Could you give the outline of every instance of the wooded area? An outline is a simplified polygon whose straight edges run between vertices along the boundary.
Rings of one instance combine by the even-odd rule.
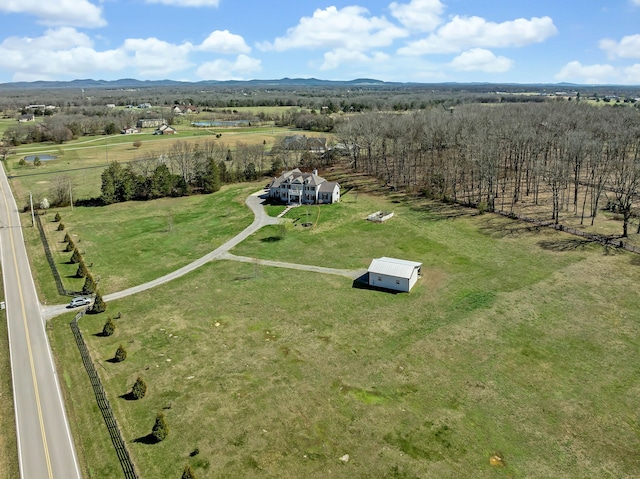
[[[301,84],[294,86],[222,86],[196,90],[192,87],[141,88],[124,91],[97,88],[80,95],[72,89],[0,91],[0,103],[5,109],[16,108],[28,99],[57,107],[43,112],[43,121],[8,127],[4,133],[5,156],[10,145],[37,142],[62,143],[84,136],[113,134],[145,117],[164,118],[169,124],[175,119],[170,106],[194,104],[200,108],[198,119],[210,118],[220,120],[245,118],[263,125],[324,132],[328,137],[327,149],[321,152],[301,149],[277,140],[275,145],[236,143],[235,148],[213,140],[199,144],[180,141],[166,150],[137,157],[121,175],[124,187],[112,187],[109,179],[103,184],[108,202],[215,191],[220,183],[255,179],[264,174],[273,176],[283,168],[323,168],[348,159],[348,167],[357,172],[377,177],[388,186],[423,193],[431,197],[475,207],[482,211],[498,211],[516,214],[524,203],[536,205],[538,213],[558,224],[564,218],[578,219],[580,224],[592,224],[603,207],[622,221],[622,237],[628,237],[630,223],[638,218],[636,194],[640,183],[640,112],[637,88],[580,87],[567,92],[549,93],[551,86],[535,88],[515,85],[415,85],[325,86]],[[105,102],[121,105],[152,102],[151,109],[107,108]],[[289,105],[290,109],[237,111],[234,107]]]
[[[623,223],[623,237],[627,237],[629,221],[638,214],[635,209],[640,177],[640,113],[634,108],[600,108],[577,102],[547,102],[539,104],[489,106],[485,105],[464,105],[447,111],[439,108],[405,114],[371,113],[351,116],[336,126],[336,134],[348,153],[354,170],[378,177],[390,187],[421,191],[432,197],[474,206],[482,210],[515,212],[522,201],[527,199],[538,205],[548,205],[550,218],[558,223],[563,215],[573,215],[592,224],[600,208],[604,206],[619,214]]]

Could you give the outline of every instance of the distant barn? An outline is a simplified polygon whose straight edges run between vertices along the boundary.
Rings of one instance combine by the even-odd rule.
[[[421,275],[421,271],[422,263],[386,257],[373,259],[368,269],[368,284],[375,287],[398,291],[409,292],[415,284]]]

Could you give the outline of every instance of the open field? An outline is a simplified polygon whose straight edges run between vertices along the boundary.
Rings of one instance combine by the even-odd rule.
[[[54,209],[41,218],[59,271],[66,289],[80,291],[85,280],[73,278],[78,265],[68,264],[71,253],[64,251],[64,236],[68,233],[82,254],[94,277],[99,280],[99,287],[102,293],[106,294],[149,281],[181,267],[211,251],[249,225],[253,219],[253,215],[244,205],[245,198],[261,186],[255,183],[227,186],[214,195],[200,195],[178,198],[168,198],[136,203],[120,203],[102,207],[82,207]],[[38,275],[45,279],[40,292],[48,303],[64,301],[58,294],[53,281],[49,265],[41,252],[32,256],[32,264]],[[25,228],[26,243],[42,251],[37,228]],[[60,212],[65,231],[57,231],[58,223],[54,222],[55,211]],[[26,213],[23,221],[31,221]]]
[[[6,314],[4,310],[0,310],[0,431],[3,431],[0,435],[0,479],[11,479],[19,477],[16,431],[15,426],[15,419],[10,360]],[[4,301],[4,289],[1,274],[0,277],[0,301]]]
[[[279,137],[300,134],[300,131],[286,128],[256,127],[219,129],[186,128],[178,135],[165,136],[152,134],[153,128],[143,134],[84,137],[61,145],[47,144],[35,144],[16,146],[14,154],[9,156],[6,165],[8,175],[12,177],[12,186],[20,203],[26,204],[30,190],[36,199],[48,196],[51,184],[56,178],[63,176],[71,181],[76,198],[83,199],[99,196],[102,170],[112,161],[126,163],[142,158],[146,154],[157,154],[166,153],[175,142],[186,142],[192,144],[207,141],[215,141],[234,152],[239,142],[246,145],[263,144],[268,152]],[[42,155],[45,154],[57,156],[55,161],[44,161],[38,168],[31,164],[19,165],[20,159],[28,155]],[[328,136],[324,134],[304,132],[308,136]],[[137,148],[132,145],[137,140],[142,144]],[[220,139],[215,138],[216,133],[222,133]]]
[[[110,304],[106,313],[81,319],[81,325],[141,477],[179,477],[184,463],[191,463],[200,478],[281,477],[525,478],[636,477],[640,474],[637,391],[640,387],[638,360],[640,303],[637,293],[640,259],[628,254],[604,254],[601,248],[554,231],[534,228],[492,215],[471,215],[467,210],[425,201],[393,203],[381,196],[355,195],[350,191],[341,204],[308,213],[314,228],[290,227],[284,236],[268,229],[234,249],[234,253],[335,267],[363,267],[372,257],[384,254],[424,262],[423,277],[410,294],[390,294],[355,287],[345,278],[224,261],[216,262],[164,286]],[[71,314],[52,321],[51,337],[77,425],[78,443],[94,479],[112,477],[119,466],[102,451],[108,446],[68,325]],[[169,437],[159,444],[147,444],[155,414],[162,409],[170,427]],[[134,402],[123,398],[139,374],[149,385],[148,397]],[[395,218],[381,225],[368,224],[363,217],[377,209],[394,210]],[[113,337],[98,336],[107,317],[121,312]],[[108,362],[120,343],[129,351],[127,361],[117,364]],[[489,464],[494,453],[505,459],[496,466]],[[304,206],[293,213],[307,222]],[[130,204],[131,217],[140,205]],[[339,459],[349,453],[347,464]]]

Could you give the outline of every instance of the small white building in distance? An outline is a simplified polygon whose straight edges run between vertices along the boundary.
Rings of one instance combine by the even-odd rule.
[[[373,259],[368,269],[368,284],[375,287],[398,291],[409,292],[415,284],[421,275],[421,271],[422,263],[386,257]]]

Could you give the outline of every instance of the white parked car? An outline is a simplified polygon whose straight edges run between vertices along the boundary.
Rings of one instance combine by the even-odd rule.
[[[89,305],[91,302],[90,298],[84,297],[77,297],[72,299],[68,306],[68,308],[73,308],[86,305]]]

